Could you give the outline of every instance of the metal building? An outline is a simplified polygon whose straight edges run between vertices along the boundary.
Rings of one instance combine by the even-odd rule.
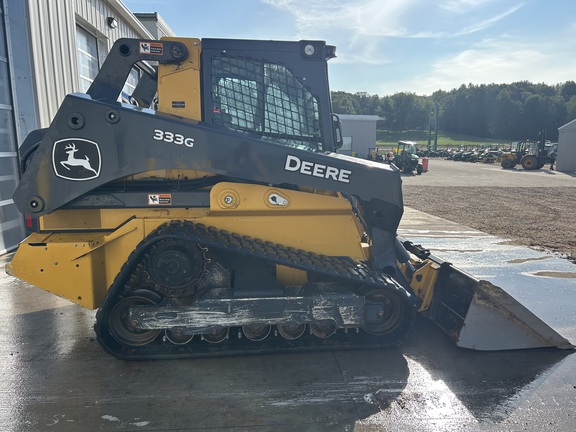
[[[169,37],[174,36],[174,32],[172,30],[157,12],[152,12],[150,13],[133,13],[136,17],[146,28],[153,37],[155,39],[159,39],[163,37]]]
[[[0,254],[13,249],[25,235],[23,218],[16,208],[11,198],[19,176],[17,148],[31,130],[48,126],[66,94],[86,91],[115,40],[122,37],[154,38],[150,31],[132,14],[120,0],[0,0]],[[171,36],[169,27],[163,26],[160,33]],[[135,85],[138,76],[132,76],[128,86]]]
[[[559,129],[558,154],[557,155],[556,169],[559,171],[570,172],[576,172],[576,119],[558,128]]]
[[[374,148],[376,141],[376,128],[379,117],[375,115],[356,115],[338,114],[342,124],[343,145],[339,152],[343,154],[359,156],[359,157],[366,158],[369,152],[369,148]]]

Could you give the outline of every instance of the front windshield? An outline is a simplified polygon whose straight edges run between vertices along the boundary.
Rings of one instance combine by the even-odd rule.
[[[417,154],[417,148],[415,144],[411,142],[410,143],[404,142],[399,142],[398,145],[398,151],[407,154]]]
[[[285,66],[260,60],[222,55],[222,57],[213,57],[212,95],[215,122],[231,129],[257,134],[263,138],[287,146],[314,151],[323,150],[323,141],[320,111],[318,101],[294,74]]]

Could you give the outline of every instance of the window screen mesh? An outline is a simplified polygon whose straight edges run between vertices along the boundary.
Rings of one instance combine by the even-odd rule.
[[[212,59],[212,96],[214,115],[214,122],[231,129],[253,133],[284,145],[310,150],[323,150],[322,126],[320,120],[319,105],[317,100],[297,78],[283,65],[255,59],[223,55]]]

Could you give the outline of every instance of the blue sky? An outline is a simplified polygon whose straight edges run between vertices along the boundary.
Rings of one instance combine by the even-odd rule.
[[[466,84],[508,83],[523,80],[539,83],[555,84],[576,79],[576,0],[299,0],[122,0],[132,12],[158,12],[177,35],[202,38],[234,38],[286,40],[319,39],[337,47],[337,57],[329,62],[330,87],[332,91],[363,92],[384,96],[404,91],[427,96],[438,89],[447,90]]]

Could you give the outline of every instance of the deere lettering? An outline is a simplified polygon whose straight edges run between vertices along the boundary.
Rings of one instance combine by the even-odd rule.
[[[286,171],[300,172],[302,174],[323,178],[330,179],[340,182],[349,183],[352,171],[338,168],[332,166],[314,163],[309,161],[302,160],[295,156],[287,155],[285,166]]]

